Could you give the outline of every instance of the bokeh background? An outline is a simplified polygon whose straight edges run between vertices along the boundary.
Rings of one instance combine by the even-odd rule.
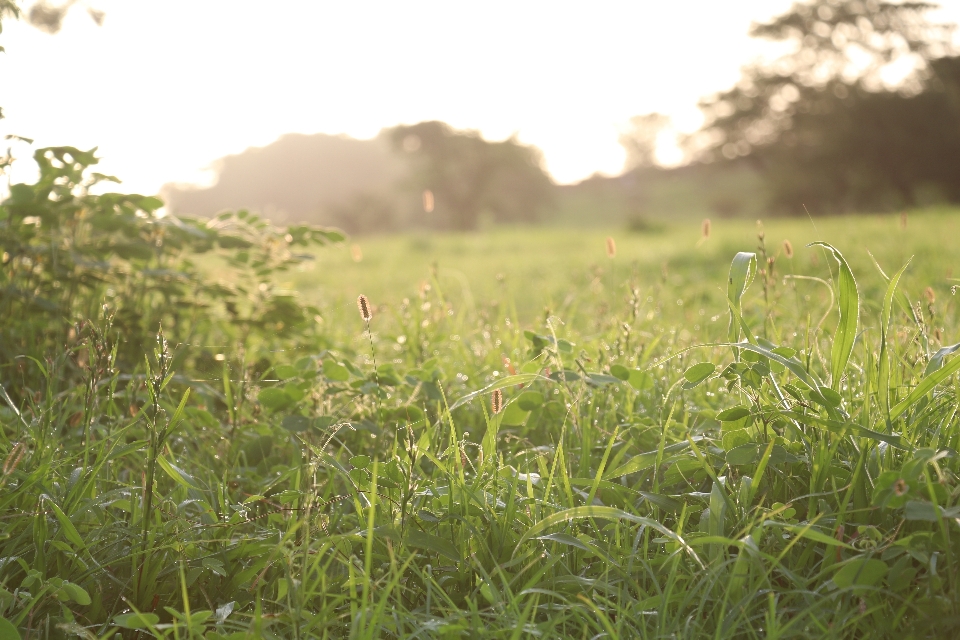
[[[952,205],[960,199],[960,61],[953,24],[960,16],[960,2],[900,3],[871,0],[817,0],[795,4],[778,0],[569,3],[380,3],[124,2],[25,3],[26,20],[5,25],[5,53],[0,59],[1,133],[31,138],[37,147],[67,142],[81,148],[98,147],[101,171],[122,178],[125,190],[163,196],[172,214],[210,215],[226,209],[251,209],[278,223],[307,222],[340,227],[355,235],[397,232],[462,231],[507,224],[616,228],[644,232],[670,221],[887,212]],[[12,182],[30,180],[33,168],[25,162],[11,168]],[[28,155],[30,146],[14,137],[13,154]]]

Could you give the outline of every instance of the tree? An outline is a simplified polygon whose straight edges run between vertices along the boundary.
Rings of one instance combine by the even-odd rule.
[[[399,126],[385,132],[396,149],[412,157],[415,167],[410,186],[418,193],[428,189],[435,195],[435,209],[433,213],[439,225],[458,230],[475,229],[483,214],[489,214],[498,222],[527,222],[536,220],[541,210],[550,204],[553,193],[553,183],[542,167],[542,158],[538,149],[520,144],[514,137],[500,142],[487,142],[477,132],[455,130],[445,123],[431,121],[409,126]]]
[[[632,117],[627,131],[620,135],[619,141],[626,151],[625,171],[629,171],[640,168],[656,165],[656,159],[655,155],[658,139],[662,131],[670,125],[670,117],[657,113],[649,113]]]
[[[797,4],[770,23],[752,26],[753,36],[794,44],[792,52],[770,63],[748,66],[737,85],[700,103],[707,119],[701,131],[688,141],[688,147],[702,160],[711,161],[747,157],[769,181],[776,205],[797,210],[801,203],[816,203],[823,211],[914,204],[919,190],[932,183],[945,196],[953,199],[955,177],[938,164],[954,165],[959,142],[953,132],[960,131],[960,111],[956,98],[956,61],[949,57],[951,27],[930,23],[924,14],[936,5],[919,2],[823,1]]]

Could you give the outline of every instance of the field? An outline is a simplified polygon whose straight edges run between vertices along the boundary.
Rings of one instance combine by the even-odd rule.
[[[353,638],[779,638],[950,637],[960,631],[960,424],[954,343],[960,342],[955,292],[960,212],[945,210],[826,219],[720,220],[709,226],[673,223],[649,232],[552,228],[497,228],[475,234],[362,237],[315,249],[315,260],[290,260],[289,269],[264,270],[261,285],[222,236],[216,253],[197,260],[196,282],[224,281],[189,297],[147,296],[139,282],[89,286],[88,321],[48,351],[1,364],[6,388],[0,402],[0,637]],[[127,357],[137,324],[119,300],[132,296],[162,317],[164,337]],[[238,290],[253,301],[249,314],[215,300]],[[303,321],[288,320],[281,302],[305,311]],[[7,280],[24,277],[5,257]],[[4,302],[8,322],[24,316]]]

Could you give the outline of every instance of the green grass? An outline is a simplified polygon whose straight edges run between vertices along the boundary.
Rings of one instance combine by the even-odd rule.
[[[766,221],[761,272],[743,296],[731,262],[738,252],[758,252],[756,224],[721,220],[701,243],[699,226],[670,226],[655,234],[554,229],[494,230],[477,235],[362,238],[321,252],[312,267],[286,273],[279,281],[319,307],[315,328],[281,349],[231,344],[171,344],[168,360],[161,345],[140,370],[119,371],[106,363],[99,381],[63,388],[57,382],[83,348],[109,355],[118,336],[99,318],[99,330],[45,362],[36,387],[9,389],[0,416],[0,613],[24,637],[123,637],[434,638],[774,638],[951,637],[960,629],[957,371],[960,359],[937,349],[960,341],[953,281],[960,214],[947,211],[911,214],[903,230],[898,216]],[[368,335],[355,306],[361,292],[376,306]],[[828,241],[849,264],[852,281],[828,249],[803,245]],[[896,287],[880,274],[867,250],[890,277],[914,256]],[[491,396],[499,388],[507,407],[492,415]],[[607,257],[604,239],[613,235],[618,254]],[[351,243],[361,246],[363,260],[351,258]]]

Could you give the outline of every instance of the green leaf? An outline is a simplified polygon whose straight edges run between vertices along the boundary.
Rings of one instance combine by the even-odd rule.
[[[295,433],[305,431],[312,425],[312,420],[305,416],[298,414],[293,414],[291,415],[285,416],[281,422],[281,427],[286,430]]]
[[[508,426],[517,426],[522,425],[530,414],[531,413],[520,407],[519,403],[515,401],[508,404],[501,414],[502,415],[501,424]]]
[[[521,384],[528,384],[536,380],[546,380],[548,379],[536,373],[524,373],[505,377],[479,390],[468,394],[457,400],[454,404],[449,407],[451,411],[467,403],[480,396],[498,389],[500,389]]]
[[[698,385],[712,375],[716,369],[715,364],[708,362],[696,364],[688,368],[684,373],[684,377],[687,381],[685,388],[692,388]]]
[[[457,550],[452,543],[447,540],[431,534],[417,530],[411,529],[403,539],[405,544],[415,548],[422,549],[438,554],[454,562],[461,563],[461,558]]]
[[[926,368],[925,367],[924,375],[928,375],[936,371],[942,367],[944,358],[960,350],[960,343],[940,348],[931,358]]]
[[[531,411],[541,406],[544,401],[544,395],[535,391],[526,391],[518,396],[516,403],[519,407],[525,411]]]
[[[824,242],[813,242],[810,246],[820,246],[830,251],[839,264],[838,285],[838,308],[840,318],[835,333],[831,353],[831,386],[834,390],[838,389],[842,376],[852,352],[858,329],[859,311],[859,295],[855,278],[848,264],[840,252],[832,246]]]
[[[630,386],[639,391],[654,388],[654,377],[647,371],[643,371],[635,369],[631,371],[628,380]]]
[[[911,521],[921,521],[938,522],[937,511],[938,507],[929,502],[913,500],[909,500],[905,505],[904,512],[904,519]],[[943,517],[943,511],[941,508],[941,517]]]
[[[370,457],[365,455],[358,455],[353,457],[349,461],[351,466],[360,469],[366,469],[370,465],[371,461]]]
[[[749,432],[745,429],[735,429],[730,431],[725,432],[722,437],[722,447],[725,451],[729,452],[742,445],[752,442],[752,438]],[[743,463],[735,463],[739,464]]]
[[[716,419],[721,422],[736,422],[750,415],[750,409],[741,405],[724,410],[717,414]]]
[[[888,345],[888,334],[893,302],[900,278],[910,263],[912,256],[889,281],[882,304],[880,333],[880,351],[878,359],[878,394],[883,414],[889,416],[890,400],[890,359]],[[881,274],[886,277],[881,269]]]
[[[838,408],[842,403],[842,397],[839,393],[828,387],[820,387],[819,392],[821,396],[830,408]]]
[[[0,640],[21,640],[21,636],[16,626],[4,617],[0,617]]]
[[[848,430],[860,437],[864,437],[886,443],[896,448],[905,449],[900,435],[880,433],[852,423],[847,423],[828,419],[808,413],[800,413],[796,411],[785,411],[782,415],[803,424],[814,424],[822,426],[835,433],[843,433]]]
[[[283,408],[293,403],[293,399],[283,391],[285,390],[273,387],[262,389],[258,395],[258,400],[262,406],[270,410],[275,411]]]
[[[125,613],[114,616],[113,623],[117,626],[128,629],[144,629],[155,625],[159,623],[159,616],[152,613]]]
[[[603,478],[607,480],[620,477],[641,471],[656,465],[658,451],[650,451],[635,456],[619,467],[606,474]],[[669,454],[680,452],[689,448],[689,443],[685,441],[666,446],[663,451],[665,457]],[[694,440],[700,439],[699,437]]]
[[[162,470],[170,477],[179,484],[190,489],[201,490],[195,478],[181,469],[172,464],[162,456],[157,458],[157,461]]]
[[[684,503],[674,498],[656,493],[641,491],[637,491],[644,499],[657,506],[669,512],[678,512],[682,510]]]
[[[87,606],[92,602],[90,597],[86,590],[78,585],[68,582],[64,582],[61,588],[70,598],[72,600],[81,606]]]
[[[350,375],[348,369],[344,366],[330,359],[325,359],[322,367],[323,375],[332,380],[341,382],[349,380]]]
[[[799,378],[807,387],[815,389],[822,386],[819,382],[817,377],[811,372],[807,371],[799,361],[794,358],[789,359],[782,356],[769,349],[759,345],[744,341],[736,343],[720,343],[715,346],[727,346],[752,352],[766,357],[781,364]]]
[[[741,300],[744,293],[754,280],[757,262],[755,253],[747,252],[739,252],[732,260],[729,271],[727,292],[728,302],[731,308],[731,315],[728,333],[729,342],[740,342],[741,323],[734,315],[738,314],[742,316]]]
[[[949,364],[924,377],[921,381],[906,398],[895,405],[890,411],[890,416],[891,420],[895,419],[901,415],[922,398],[941,382],[947,379],[960,368],[960,357],[956,357],[951,360]]]
[[[682,537],[656,520],[631,514],[622,510],[611,507],[597,506],[579,506],[555,513],[540,521],[526,531],[521,537],[516,546],[515,553],[525,541],[538,536],[543,530],[560,523],[587,518],[618,520],[624,520],[646,526],[657,531],[681,545],[688,553],[701,567],[705,566],[702,561]]]
[[[726,458],[727,463],[731,465],[744,465],[751,464],[759,460],[761,453],[761,449],[759,445],[755,443],[747,443],[735,447],[727,451]]]
[[[841,589],[853,586],[871,586],[878,583],[886,574],[889,568],[883,561],[860,556],[849,561],[833,576],[833,583]]]
[[[622,381],[628,381],[631,375],[631,371],[626,367],[622,365],[618,364],[610,365],[610,374],[618,379]]]
[[[545,540],[571,546],[587,551],[594,551],[594,549],[575,537],[564,533],[554,533],[537,537],[538,540]]]
[[[287,365],[281,365],[274,368],[274,372],[278,379],[284,380],[297,377],[299,374],[299,370],[294,367]]]
[[[795,536],[803,538],[832,547],[840,547],[850,549],[855,548],[809,525],[785,525],[777,522],[769,521],[764,525],[773,526],[781,526],[795,535]]]
[[[65,536],[74,546],[78,550],[86,550],[86,546],[81,536],[67,515],[53,501],[49,496],[45,495],[41,498],[45,498],[60,523]]]

